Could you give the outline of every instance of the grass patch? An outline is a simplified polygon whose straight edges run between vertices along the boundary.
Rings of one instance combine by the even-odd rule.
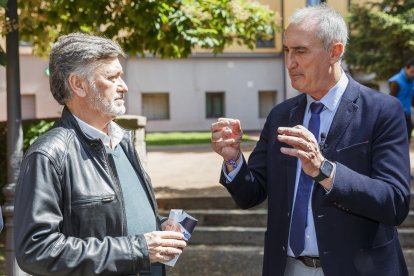
[[[153,133],[146,133],[146,138],[145,138],[147,146],[157,146],[178,145],[203,144],[209,144],[211,141],[211,132],[155,132]],[[248,135],[244,134],[243,137],[243,141],[253,141]]]

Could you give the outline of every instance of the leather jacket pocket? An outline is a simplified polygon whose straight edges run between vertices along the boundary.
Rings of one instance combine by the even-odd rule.
[[[121,208],[115,194],[111,195],[90,196],[79,198],[72,201],[71,212],[71,228],[74,236],[82,238],[92,237],[102,238],[106,236],[114,236],[122,234],[122,215]]]
[[[98,204],[102,204],[109,203],[115,200],[115,194],[111,194],[113,195],[95,196],[89,196],[77,199],[72,201],[72,207],[77,208],[75,207],[84,208]]]

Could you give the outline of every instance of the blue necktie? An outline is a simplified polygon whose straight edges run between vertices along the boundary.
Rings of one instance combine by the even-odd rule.
[[[307,222],[308,205],[313,183],[313,179],[302,170],[300,175],[293,212],[291,225],[290,232],[290,246],[295,256],[299,256],[303,252],[304,248],[305,230]],[[308,126],[308,130],[312,132],[316,139],[318,140],[320,124],[320,114],[323,109],[324,105],[322,103],[314,102],[310,104],[311,113],[311,117]]]

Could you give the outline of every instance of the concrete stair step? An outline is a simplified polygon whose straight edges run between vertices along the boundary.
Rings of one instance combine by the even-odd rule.
[[[398,234],[401,245],[404,248],[409,248],[414,249],[414,228],[410,227],[406,227],[408,228],[398,228]]]
[[[160,210],[181,209],[189,210],[192,209],[240,209],[236,204],[231,197],[226,195],[226,196],[176,196],[165,196],[157,198],[158,206]],[[414,191],[412,191],[410,203],[410,209],[414,211]],[[253,209],[267,209],[267,201],[257,206]]]
[[[178,197],[177,195],[173,197],[163,197],[157,198],[157,202],[159,210],[181,209],[187,210],[194,209],[238,209],[237,205],[234,202],[231,197],[227,196],[201,197],[187,196]]]
[[[183,252],[176,263],[175,267],[167,267],[167,275],[172,276],[192,275],[203,276],[224,276],[233,275],[231,276],[261,275],[263,255],[263,246],[230,246],[232,245],[220,246],[192,245],[190,244]],[[414,275],[414,249],[403,249],[406,261],[408,267],[409,275]]]
[[[405,259],[408,269],[409,275],[414,275],[414,249],[412,248],[408,248],[410,249],[403,249],[403,253],[405,257]]]
[[[206,209],[204,210],[213,209],[240,209],[233,200],[230,196],[204,196],[200,197],[188,196],[172,196],[170,197],[161,197],[157,198],[157,203],[160,210],[180,209],[189,210],[195,210]],[[267,201],[266,201],[251,209],[267,209]]]
[[[263,256],[263,246],[229,246],[231,245],[220,246],[190,245],[183,251],[174,267],[167,267],[167,276],[174,276],[192,275],[203,276],[224,276],[233,275],[231,276],[261,275]]]
[[[414,210],[414,190],[411,190],[410,205],[410,210]]]
[[[216,227],[210,226],[197,226],[190,240],[190,244],[219,245],[252,245],[256,246],[263,245],[264,241],[264,233],[267,229],[264,227],[251,227],[229,226],[220,226]],[[414,228],[399,228],[398,230],[401,246],[406,249],[414,249]]]
[[[172,276],[177,275],[234,275],[260,275],[262,265],[264,234],[266,227],[237,227],[231,226],[223,227],[197,226],[190,240],[189,245],[185,250],[174,268],[168,268],[168,275]],[[398,229],[400,239],[403,249],[409,271],[409,275],[414,275],[414,228],[408,227]],[[212,213],[222,213],[224,210],[212,210]],[[191,212],[195,217],[197,212]]]
[[[253,226],[258,227],[266,227],[267,223],[267,209],[241,210],[234,210],[230,209],[228,210],[186,210],[186,212],[198,220],[197,227],[202,226],[242,226],[249,227]],[[160,215],[168,216],[168,212],[163,211]]]
[[[233,245],[256,246],[263,246],[264,242],[264,234],[267,228],[263,227],[248,227],[226,226],[215,227],[203,226],[197,226],[194,231],[189,242],[190,245]]]
[[[220,209],[192,210],[184,209],[190,214],[198,220],[198,226],[244,226],[248,227],[252,226],[259,227],[266,227],[267,223],[267,209],[252,209],[248,210],[234,209]],[[406,218],[399,228],[414,228],[414,210],[411,210]],[[159,213],[164,216],[168,216],[168,212],[165,210],[163,210]]]
[[[404,221],[399,227],[400,228],[410,227],[414,227],[414,211],[412,210],[411,209],[407,217]]]

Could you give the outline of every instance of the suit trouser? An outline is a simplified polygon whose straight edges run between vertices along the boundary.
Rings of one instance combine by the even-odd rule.
[[[321,267],[317,268],[309,267],[302,263],[302,261],[296,259],[288,256],[284,276],[325,276]]]

